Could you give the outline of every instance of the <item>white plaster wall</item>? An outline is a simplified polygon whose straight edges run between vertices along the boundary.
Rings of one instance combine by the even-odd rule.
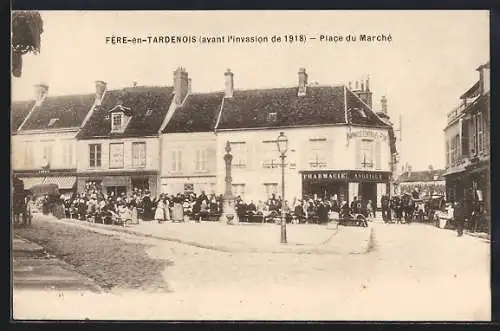
[[[42,166],[44,146],[49,143],[52,147],[52,156],[50,164],[50,169],[67,169],[76,168],[77,162],[77,155],[79,152],[77,148],[77,143],[75,137],[76,131],[70,132],[34,133],[19,133],[13,136],[12,135],[11,148],[12,166],[14,170],[34,170],[38,169]],[[72,158],[71,162],[67,163],[64,162],[64,144],[71,144],[72,148]],[[33,161],[32,165],[25,164],[25,157],[27,145],[28,143],[31,147]]]
[[[180,192],[184,192],[184,184],[188,183],[193,184],[195,193],[201,193],[202,190],[208,193],[217,193],[215,187],[217,170],[216,138],[215,134],[211,132],[193,132],[191,133],[170,133],[161,135],[161,156],[160,179],[160,190],[164,193],[175,194]],[[201,171],[196,169],[196,156],[197,150],[207,150],[207,170]],[[175,171],[172,168],[172,151],[181,151],[181,171]]]
[[[224,180],[225,176],[225,167],[223,158],[227,141],[236,142],[246,142],[247,148],[247,165],[245,169],[232,168],[232,184],[245,184],[245,200],[252,200],[256,201],[265,198],[265,190],[264,183],[276,183],[280,186],[277,192],[281,192],[281,168],[267,169],[263,167],[264,156],[262,155],[263,141],[276,139],[282,130],[290,141],[286,160],[287,166],[285,170],[285,199],[291,201],[302,194],[301,179],[299,171],[310,170],[355,170],[360,168],[356,166],[356,153],[354,140],[359,138],[347,139],[348,128],[344,126],[332,126],[330,127],[320,127],[235,131],[218,131],[217,136],[217,191],[223,193],[225,186]],[[310,148],[310,138],[326,138],[329,149],[327,160],[327,165],[324,169],[311,168],[309,164]],[[376,131],[387,138],[381,142],[381,162],[380,169],[371,169],[377,171],[390,171],[390,149],[387,129],[371,129],[367,130]],[[350,132],[355,132],[364,129],[352,127]],[[295,168],[290,168],[289,164],[296,164]],[[279,152],[275,158],[279,161]]]
[[[139,137],[138,138],[104,139],[78,140],[77,146],[78,150],[77,167],[77,172],[88,171],[119,170],[115,168],[109,169],[109,145],[112,143],[124,143],[124,167],[120,169],[131,170],[159,170],[160,163],[159,144],[159,138],[155,137],[143,138]],[[146,167],[132,167],[132,142],[146,142]],[[91,168],[89,164],[89,144],[101,144],[101,168]]]

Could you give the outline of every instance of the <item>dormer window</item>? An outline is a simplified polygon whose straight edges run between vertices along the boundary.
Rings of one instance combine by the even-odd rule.
[[[362,108],[355,108],[363,118],[367,118],[367,116],[365,112]]]
[[[48,127],[52,127],[59,119],[57,118],[51,118],[48,124]]]
[[[269,112],[267,118],[268,122],[275,122],[277,118],[277,113],[275,112],[271,112],[270,114]]]
[[[122,118],[123,114],[121,113],[112,113],[112,119],[111,123],[112,127],[112,131],[121,131],[122,127]]]

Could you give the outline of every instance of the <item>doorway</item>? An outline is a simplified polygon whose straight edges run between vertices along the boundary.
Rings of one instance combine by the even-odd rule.
[[[376,206],[377,200],[377,188],[376,183],[359,183],[359,195],[358,199],[362,200],[365,204],[368,200],[372,200],[372,205]]]
[[[127,189],[126,186],[108,186],[107,188],[106,186],[108,196],[113,195],[116,197],[118,197],[122,195],[127,193]]]
[[[317,198],[331,200],[332,196],[337,195],[337,200],[341,200],[347,196],[348,187],[347,183],[328,181],[318,181],[320,182],[303,183],[303,198],[317,196]]]

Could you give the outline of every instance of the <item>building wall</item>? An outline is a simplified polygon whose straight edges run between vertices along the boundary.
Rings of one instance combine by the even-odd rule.
[[[233,158],[232,177],[232,185],[244,184],[244,199],[258,201],[266,198],[266,188],[264,184],[278,184],[278,196],[281,196],[281,170],[280,166],[272,167],[266,167],[270,158],[279,164],[280,158],[276,146],[273,150],[263,141],[275,141],[282,130],[289,140],[289,148],[286,159],[285,178],[285,199],[291,201],[302,196],[302,180],[299,171],[312,170],[365,170],[390,171],[390,151],[388,133],[387,129],[366,129],[354,127],[350,129],[345,126],[333,126],[329,127],[321,127],[231,131],[218,131],[217,136],[217,184],[216,189],[220,194],[224,192],[225,167],[223,158],[227,141],[231,142]],[[362,169],[357,156],[357,149],[359,149],[360,133],[370,131],[378,136],[373,141],[380,141],[380,155],[378,166],[371,169]],[[314,143],[310,140],[327,139],[323,146],[324,150],[314,152]],[[325,163],[321,167],[317,167],[315,155],[325,155],[321,161]],[[236,147],[240,142],[245,142],[246,148],[241,151]],[[233,166],[244,158],[245,167]],[[355,135],[348,140],[348,135]]]
[[[43,165],[45,152],[50,151],[49,156],[50,169],[75,169],[77,164],[77,143],[75,137],[76,131],[69,132],[35,132],[37,133],[21,132],[12,136],[11,149],[12,166],[14,170],[39,170]]]
[[[78,152],[77,170],[78,174],[78,191],[81,192],[85,189],[85,183],[89,180],[98,180],[114,184],[110,185],[102,184],[106,187],[113,186],[122,186],[126,188],[126,192],[132,191],[132,181],[136,178],[140,178],[147,181],[152,197],[157,196],[158,176],[154,174],[150,172],[157,173],[159,170],[159,163],[160,159],[159,152],[159,139],[155,137],[145,138],[138,137],[139,138],[106,139],[79,140],[77,144]],[[132,146],[134,142],[145,143],[146,154],[145,166],[135,166],[133,163]],[[110,144],[123,144],[123,167],[111,167],[110,162]],[[101,144],[101,167],[90,167],[90,144]],[[109,194],[108,189],[107,187],[105,191]]]
[[[444,132],[445,144],[445,154],[446,152],[445,166],[447,169],[456,166],[456,163],[454,159],[452,150],[453,140],[456,139],[456,136],[460,136],[461,132],[460,123],[458,120],[446,128]],[[455,158],[460,157],[461,153],[461,148],[460,137],[459,141],[457,145],[458,151]],[[461,139],[466,138],[465,136]]]
[[[123,170],[129,171],[134,170],[140,171],[147,170],[159,170],[159,164],[160,160],[159,151],[159,139],[155,137],[145,138],[137,137],[139,138],[106,139],[78,140],[77,145],[78,150],[77,171],[80,172],[88,172],[115,171],[119,172]],[[146,144],[146,163],[144,167],[134,167],[132,163],[132,144],[136,142],[142,142]],[[116,144],[121,142],[123,145],[123,167],[110,167],[110,144]],[[101,144],[101,167],[90,167],[90,154],[89,149],[92,144]]]
[[[175,133],[163,134],[161,137],[161,153],[160,190],[164,193],[175,194],[184,192],[186,188],[191,188],[197,195],[203,191],[207,193],[218,193],[215,188],[217,171],[216,138],[214,132],[193,132],[191,133]]]

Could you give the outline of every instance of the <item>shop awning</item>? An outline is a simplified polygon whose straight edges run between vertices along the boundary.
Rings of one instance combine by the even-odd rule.
[[[76,181],[76,177],[72,176],[56,176],[52,177],[46,177],[43,183],[46,184],[57,184],[59,189],[72,189]]]
[[[33,186],[38,185],[43,183],[45,177],[18,177],[23,181],[24,185],[24,189],[27,190],[31,189]]]

